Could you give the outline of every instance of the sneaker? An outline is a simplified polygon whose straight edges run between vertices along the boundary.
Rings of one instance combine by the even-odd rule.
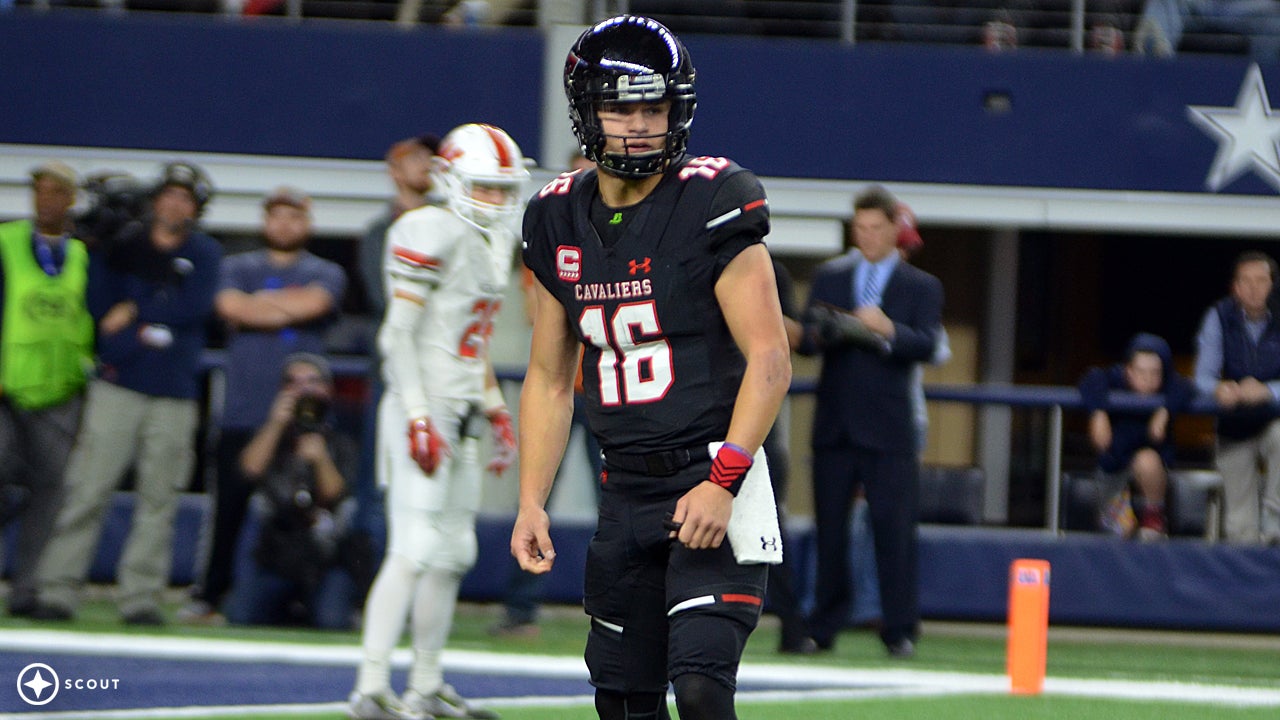
[[[488,628],[488,634],[493,637],[506,638],[534,639],[540,636],[540,628],[536,623],[516,621],[507,617]]]
[[[226,624],[226,618],[209,603],[202,600],[193,600],[178,610],[175,615],[175,619],[179,624],[205,626],[222,626]]]
[[[347,710],[347,717],[353,720],[434,720],[431,716],[419,711],[406,707],[396,695],[388,690],[383,692],[364,694],[354,692],[350,695]]]
[[[778,654],[807,656],[819,653],[820,649],[816,641],[810,637],[805,636],[798,639],[781,642],[778,649]]]
[[[1131,536],[1135,530],[1138,523],[1132,508],[1129,489],[1124,489],[1109,500],[1103,509],[1100,520],[1103,528],[1115,535],[1126,538]]]
[[[24,617],[29,618],[33,616],[39,605],[35,597],[31,596],[20,597],[11,595],[8,605],[7,611],[9,616],[14,617]]]
[[[915,647],[913,641],[909,638],[902,638],[900,640],[886,644],[886,650],[890,657],[896,659],[912,659],[915,654]]]
[[[146,607],[142,607],[122,614],[122,620],[125,625],[158,627],[166,624],[163,616],[158,608]]]
[[[411,709],[436,718],[470,718],[474,720],[496,720],[500,716],[493,711],[480,707],[461,697],[451,685],[443,684],[433,695],[427,696],[411,689],[404,694],[403,704]]]
[[[36,620],[64,622],[74,620],[75,614],[72,609],[61,605],[41,603],[39,601],[28,617]]]
[[[1167,531],[1164,513],[1160,508],[1148,506],[1143,512],[1140,526],[1137,533],[1138,540],[1146,542],[1161,540],[1167,538]]]

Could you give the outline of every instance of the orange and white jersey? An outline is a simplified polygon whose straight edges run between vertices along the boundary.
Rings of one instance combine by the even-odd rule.
[[[505,224],[483,231],[444,207],[426,206],[403,214],[390,228],[382,267],[389,309],[377,336],[386,388],[400,395],[410,418],[424,415],[433,404],[428,398],[446,398],[482,402],[491,333],[511,272],[517,237]]]

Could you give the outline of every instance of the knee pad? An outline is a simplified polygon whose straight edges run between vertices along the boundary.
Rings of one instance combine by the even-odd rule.
[[[686,673],[676,677],[674,681],[677,707],[681,720],[736,720],[734,705],[734,689],[709,676],[697,673]]]
[[[667,626],[656,618],[645,614],[637,614],[624,620],[626,627],[593,617],[584,656],[594,686],[625,696],[636,694],[665,694],[668,685],[667,664],[668,655]]]
[[[708,677],[732,689],[736,686],[737,673],[743,651],[755,624],[755,616],[746,610],[728,605],[693,609],[677,613],[671,619],[669,658],[669,672],[673,678],[692,673]]]
[[[432,568],[453,572],[459,575],[465,574],[474,565],[477,555],[477,543],[473,520],[446,516],[439,513],[417,511],[412,509],[393,509],[393,517],[390,524],[390,539],[388,552],[397,554],[407,559],[420,569]]]
[[[601,720],[671,720],[667,708],[665,693],[623,694],[607,690],[597,689],[595,699],[597,714]]]

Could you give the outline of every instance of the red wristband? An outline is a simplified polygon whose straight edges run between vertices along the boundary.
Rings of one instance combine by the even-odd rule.
[[[713,460],[710,475],[710,481],[727,490],[736,497],[740,490],[746,475],[753,463],[753,457],[743,448],[734,444],[726,442],[721,447]]]

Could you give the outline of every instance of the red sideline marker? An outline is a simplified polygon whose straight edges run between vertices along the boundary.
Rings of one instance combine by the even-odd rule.
[[[1013,694],[1039,694],[1043,688],[1046,666],[1048,616],[1050,585],[1050,565],[1048,561],[1032,559],[1017,559],[1011,564],[1009,586],[1007,669]]]

